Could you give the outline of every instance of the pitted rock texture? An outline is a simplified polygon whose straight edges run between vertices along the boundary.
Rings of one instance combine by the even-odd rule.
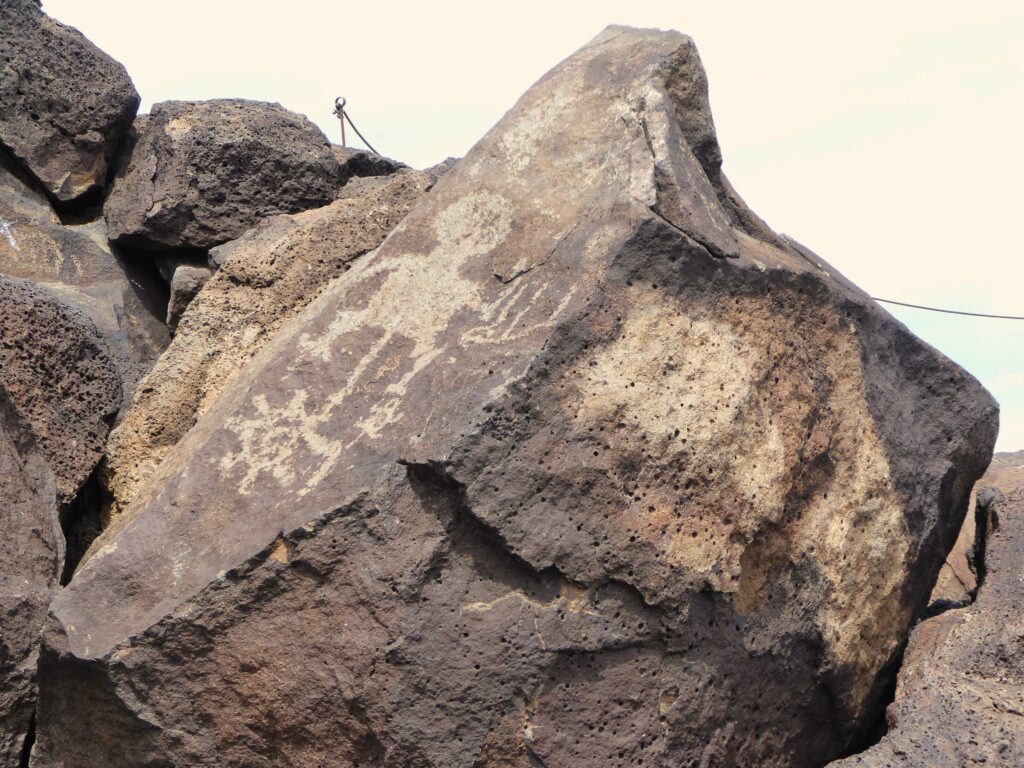
[[[126,166],[118,175],[103,209],[112,241],[147,248],[210,248],[235,238],[266,217],[324,206],[334,199],[341,179],[339,165],[324,134],[311,121],[276,104],[235,99],[196,102],[169,101],[155,105],[143,124]]]
[[[332,145],[332,149],[341,169],[340,179],[343,184],[353,178],[362,177],[386,176],[409,168],[405,164],[369,151],[348,147]]]
[[[105,485],[114,500],[109,516],[114,516],[130,502],[141,484],[255,354],[273,338],[274,333],[312,301],[332,279],[345,272],[355,260],[375,249],[433,183],[423,172],[408,172],[373,180],[364,193],[312,211],[268,219],[241,238],[211,251],[211,260],[220,267],[190,305],[179,324],[174,341],[145,380],[127,416],[111,436],[103,469]]]
[[[15,768],[21,766],[35,708],[36,696],[36,669],[40,634],[50,601],[58,584],[63,554],[63,541],[58,520],[56,489],[52,472],[36,446],[30,430],[16,412],[2,384],[0,384],[0,497],[4,505],[0,517],[0,767]]]
[[[772,233],[740,200],[722,174],[703,73],[692,40],[679,34],[614,27],[551,71],[418,204],[378,249],[335,280],[260,351],[165,458],[52,607],[40,669],[43,684],[35,765],[399,766],[493,768],[498,766],[817,765],[842,753],[875,719],[895,659],[962,521],[972,484],[990,460],[998,418],[995,403],[974,379],[925,344],[814,255]]]
[[[72,500],[100,459],[111,423],[121,403],[121,385],[117,370],[95,328],[87,317],[67,306],[47,290],[25,281],[0,278],[0,381],[14,410],[26,424],[55,477],[58,499],[62,505]]]
[[[1024,709],[1024,488],[1018,484],[1008,497],[993,487],[979,490],[976,525],[984,534],[984,565],[975,603],[965,608],[949,610],[918,625],[912,633],[899,676],[895,700],[887,710],[888,733],[877,745],[859,755],[831,764],[837,767],[893,768],[906,765],[916,768],[958,768],[975,765],[1008,768],[1024,765],[1024,734],[1021,727]]]
[[[188,264],[178,264],[174,269],[170,282],[170,297],[168,305],[166,323],[172,331],[176,329],[181,317],[191,302],[209,279],[212,273],[210,267]]]
[[[62,226],[47,202],[39,197],[12,172],[0,165],[0,275],[25,279],[44,286],[64,303],[88,316],[99,330],[120,375],[125,407],[129,402],[136,383],[150,368],[169,341],[169,334],[162,320],[162,289],[158,279],[132,260],[113,253],[108,243],[102,220],[75,226]]]
[[[139,97],[124,67],[102,52],[77,31],[43,14],[38,0],[4,0],[0,5],[0,144],[8,148],[58,201],[71,201],[104,186],[109,168],[139,106]]]
[[[973,601],[977,587],[977,568],[975,561],[976,534],[974,508],[975,501],[972,493],[971,505],[954,547],[946,557],[930,599],[935,612],[945,607],[966,605]],[[998,488],[1007,493],[1024,484],[1024,451],[1009,453],[997,453],[979,484]]]

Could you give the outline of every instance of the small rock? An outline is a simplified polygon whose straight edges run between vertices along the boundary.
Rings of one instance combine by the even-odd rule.
[[[341,170],[341,183],[344,184],[354,177],[385,176],[404,170],[408,170],[408,166],[402,163],[369,151],[348,147],[332,145],[332,150],[339,163]]]
[[[186,264],[181,264],[175,268],[170,284],[170,298],[167,313],[167,325],[172,331],[177,328],[179,320],[186,309],[212,275],[212,271],[209,267]]]

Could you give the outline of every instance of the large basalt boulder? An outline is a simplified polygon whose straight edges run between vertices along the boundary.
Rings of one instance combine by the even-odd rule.
[[[312,301],[330,281],[347,270],[353,261],[376,248],[431,185],[433,180],[417,171],[369,181],[362,194],[347,197],[321,209],[267,219],[242,237],[211,251],[211,260],[220,267],[193,300],[178,325],[174,341],[144,381],[130,410],[111,437],[103,470],[105,486],[112,497],[111,518],[128,505],[142,483],[255,354],[273,338],[274,333]]]
[[[129,402],[136,383],[149,370],[169,341],[168,331],[162,320],[163,290],[157,277],[131,261],[111,252],[102,221],[63,227],[45,200],[41,200],[14,173],[0,165],[0,275],[30,280],[44,286],[66,304],[89,317],[102,334],[106,347],[120,374],[125,407]]]
[[[126,165],[118,175],[103,210],[112,240],[146,248],[210,248],[235,238],[266,217],[324,206],[335,198],[340,180],[340,167],[324,134],[311,121],[276,104],[235,99],[198,102],[169,101],[155,105],[145,121]]]
[[[371,256],[359,260],[268,342],[167,456],[55,603],[47,629],[36,765],[461,766],[816,765],[838,755],[874,721],[894,662],[962,522],[972,484],[990,460],[998,409],[984,389],[809,252],[775,235],[743,204],[722,175],[703,72],[692,40],[676,33],[610,28],[543,78],[432,190]]]
[[[20,767],[36,701],[35,675],[40,633],[48,605],[59,584],[65,550],[59,517],[98,462],[112,417],[120,402],[120,382],[91,323],[37,286],[0,277],[0,541],[0,767]]]
[[[51,19],[42,11],[39,0],[4,0],[0,5],[0,144],[8,148],[57,200],[70,201],[103,186],[120,143],[130,127],[139,104],[138,95],[124,67],[106,55],[76,30]]]
[[[983,488],[978,494],[976,526],[983,538],[981,576],[976,601],[968,607],[947,611],[918,625],[913,631],[899,675],[894,703],[887,710],[888,734],[870,750],[833,764],[838,768],[887,768],[899,766],[950,768],[973,765],[1010,768],[1024,765],[1024,734],[1020,725],[1024,712],[1024,590],[1020,581],[1024,568],[1024,487],[1019,486],[1008,498],[994,488]]]

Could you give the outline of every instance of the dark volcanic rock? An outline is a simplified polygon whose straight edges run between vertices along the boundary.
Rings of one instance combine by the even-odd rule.
[[[100,331],[121,376],[125,405],[129,402],[136,383],[149,369],[169,341],[168,331],[163,322],[162,289],[157,278],[135,263],[111,252],[102,221],[76,226],[62,226],[49,205],[16,177],[14,173],[0,165],[0,275],[26,279],[43,285],[66,304],[88,316]]]
[[[18,767],[35,704],[35,673],[40,630],[63,567],[64,541],[60,528],[59,507],[66,507],[92,471],[101,454],[109,424],[120,403],[120,382],[92,323],[35,285],[0,277],[0,553],[0,767]]]
[[[976,525],[984,536],[983,578],[974,603],[966,608],[950,610],[921,623],[914,629],[899,676],[895,702],[887,709],[888,734],[870,750],[832,765],[844,768],[887,768],[899,766],[942,768],[981,765],[997,768],[1016,768],[1024,764],[1024,590],[1020,579],[1024,571],[1024,487],[1019,486],[1007,497],[993,487],[979,490]]]
[[[0,380],[14,409],[26,423],[55,476],[59,501],[64,504],[72,499],[100,459],[111,423],[121,403],[121,386],[118,372],[95,328],[85,316],[69,308],[49,292],[28,282],[0,278]]]
[[[57,199],[68,202],[102,186],[116,152],[138,108],[139,98],[124,67],[98,49],[76,30],[63,25],[42,13],[38,0],[4,0],[0,5],[0,143],[11,151]]]
[[[198,102],[169,101],[155,105],[143,125],[126,168],[118,175],[103,209],[112,240],[147,248],[209,248],[237,237],[264,217],[324,206],[335,198],[340,179],[339,165],[324,134],[306,118],[275,104],[235,99]]]
[[[178,327],[176,338],[146,379],[124,420],[111,436],[103,471],[105,485],[112,498],[111,516],[123,509],[160,462],[250,360],[288,320],[295,316],[335,278],[346,271],[353,261],[376,248],[432,184],[432,180],[421,172],[409,172],[387,177],[368,179],[362,192],[311,211],[267,219],[240,238],[210,251],[210,260],[219,267]]]
[[[341,180],[343,184],[353,177],[363,177],[384,176],[408,169],[405,164],[377,154],[372,152],[344,146],[332,145],[332,149],[341,169]]]
[[[0,497],[3,503],[3,513],[0,517],[0,767],[15,768],[20,765],[35,708],[36,696],[36,668],[40,633],[49,603],[57,586],[63,555],[63,540],[58,522],[56,489],[51,471],[37,449],[30,431],[16,413],[0,383]]]
[[[611,28],[542,79],[431,191],[376,250],[334,281],[267,343],[168,454],[52,607],[40,669],[44,681],[35,766],[373,766],[495,768],[499,766],[817,765],[842,753],[875,719],[895,661],[962,521],[971,486],[990,460],[998,409],[983,388],[814,256],[776,236],[744,205],[723,177],[700,64],[692,40],[676,33]]]

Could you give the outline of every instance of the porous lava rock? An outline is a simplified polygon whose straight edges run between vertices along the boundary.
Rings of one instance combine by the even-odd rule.
[[[170,296],[168,305],[166,323],[171,330],[176,329],[181,317],[191,302],[209,279],[212,273],[211,268],[201,265],[184,263],[176,266],[173,271],[170,282]]]
[[[817,766],[842,753],[875,721],[898,654],[962,522],[972,484],[990,461],[998,408],[983,388],[808,251],[772,233],[742,202],[723,176],[702,67],[691,39],[675,33],[613,27],[550,72],[437,184],[372,255],[359,259],[267,343],[168,454],[52,607],[40,667],[42,691],[34,766],[402,766],[488,768],[509,764],[615,768],[639,765]]]
[[[118,174],[103,209],[112,241],[145,248],[209,248],[236,238],[265,217],[324,206],[335,198],[340,181],[340,167],[324,134],[309,120],[276,104],[237,99],[188,102],[170,101],[156,104],[139,129],[129,160]]]
[[[241,371],[247,362],[273,338],[274,333],[312,301],[330,281],[346,271],[354,261],[376,248],[431,185],[433,180],[421,172],[409,172],[383,178],[368,179],[363,193],[342,199],[320,209],[267,219],[240,238],[211,251],[211,261],[220,267],[193,301],[177,328],[175,339],[143,383],[128,414],[111,436],[103,469],[104,482],[113,502],[106,516],[113,517],[127,505],[158,464]]]
[[[976,526],[982,539],[979,551],[979,581],[976,600],[968,607],[948,610],[917,625],[912,634],[899,675],[895,701],[887,708],[888,733],[871,749],[831,765],[837,768],[897,768],[901,766],[948,768],[975,765],[1010,768],[1024,765],[1024,735],[1020,726],[1024,711],[1024,590],[1020,579],[1024,571],[1024,487],[1019,485],[1007,496],[992,486],[978,491]]]
[[[87,40],[79,31],[55,21],[42,11],[39,0],[4,0],[0,5],[0,144],[7,148],[58,201],[69,202],[102,188],[117,151],[134,118],[140,99],[124,67]]]
[[[63,304],[44,289],[27,282],[0,278],[0,543],[0,767],[22,766],[36,700],[36,666],[40,634],[49,604],[58,586],[64,559],[64,542],[59,513],[70,503],[98,462],[113,414],[120,403],[120,381],[96,331],[88,319]]]
[[[169,341],[169,334],[163,322],[164,291],[157,276],[136,261],[111,251],[102,220],[79,225],[62,225],[46,200],[20,179],[12,168],[0,164],[0,275],[28,280],[42,286],[68,306],[88,316],[102,335],[106,350],[117,367],[126,407],[137,382],[150,368]]]

